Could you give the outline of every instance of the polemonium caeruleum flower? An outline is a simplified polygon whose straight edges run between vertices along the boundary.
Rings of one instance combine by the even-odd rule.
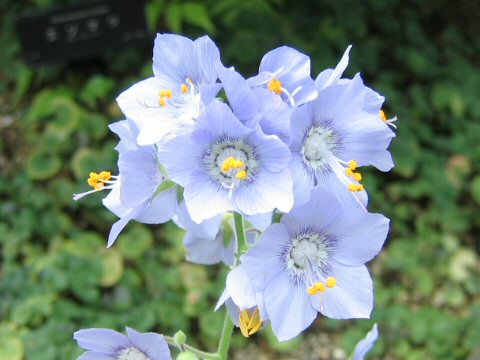
[[[310,191],[314,186],[319,185],[326,187],[342,199],[354,199],[365,207],[367,200],[366,194],[361,183],[362,177],[356,168],[361,166],[372,165],[383,171],[389,171],[393,166],[391,156],[387,149],[391,140],[395,135],[385,123],[379,120],[379,109],[374,112],[370,111],[372,91],[364,85],[359,75],[350,80],[327,86],[320,90],[317,99],[294,110],[292,117],[292,140],[290,146],[292,153],[292,158],[290,166],[294,180],[295,202],[302,203],[307,199]]]
[[[241,259],[241,267],[252,283],[255,292],[263,292],[266,316],[271,322],[273,330],[279,340],[287,340],[296,336],[313,322],[319,312],[328,317],[337,319],[358,318],[369,318],[373,305],[372,281],[364,263],[370,260],[379,253],[387,235],[390,220],[379,214],[371,214],[359,208],[342,206],[336,198],[325,189],[317,187],[312,190],[310,199],[304,204],[293,208],[290,213],[284,215],[280,223],[272,224],[263,234],[259,241]]]
[[[340,61],[334,69],[326,69],[319,74],[315,80],[315,84],[318,91],[320,91],[326,87],[331,85],[342,84],[347,84],[353,80],[342,78],[343,73],[347,68],[349,60],[349,53],[352,47],[350,44],[347,48]],[[370,88],[366,87],[366,92],[364,110],[378,116],[383,121],[393,128],[397,128],[395,124],[392,124],[398,119],[395,117],[387,120],[385,113],[381,108],[385,100],[385,98]]]
[[[316,98],[317,94],[310,72],[310,58],[297,50],[286,46],[282,46],[269,52],[262,58],[258,75],[248,80],[249,85],[253,87],[264,87],[281,97],[287,103],[291,106],[299,106]]]
[[[77,341],[78,345],[87,351],[77,359],[80,360],[171,360],[170,350],[163,336],[156,333],[141,333],[127,327],[127,336],[110,329],[96,328],[80,330],[74,333],[74,339]]]
[[[220,306],[225,305],[234,324],[241,329],[242,334],[246,337],[254,334],[264,327],[269,321],[265,307],[263,291],[257,291],[254,287],[248,275],[242,266],[238,266],[228,273],[226,280],[226,287],[219,300],[215,308],[216,311]]]
[[[367,334],[365,338],[360,341],[355,347],[352,359],[355,360],[363,360],[366,355],[372,348],[374,344],[378,338],[378,327],[376,323],[375,323],[372,328]]]
[[[227,69],[220,63],[218,63],[218,73],[231,109],[237,118],[245,125],[252,128],[258,124],[266,135],[276,135],[288,145],[290,141],[290,123],[292,110],[278,95],[273,92],[261,87],[251,88],[245,79],[237,72],[232,68]]]
[[[216,64],[219,60],[219,52],[217,47],[207,35],[193,41],[182,36],[171,34],[157,34],[154,47],[153,66],[154,77],[145,80],[135,84],[120,95],[117,100],[120,107],[127,117],[131,118],[135,122],[139,129],[137,140],[140,145],[153,144],[169,137],[189,131],[193,126],[195,120],[216,95],[222,85],[217,83]]]
[[[214,100],[200,116],[192,133],[177,137],[166,143],[159,152],[159,159],[166,168],[171,179],[184,187],[184,199],[191,218],[198,223],[228,211],[237,211],[245,215],[252,215],[269,212],[277,208],[283,212],[288,212],[293,205],[292,179],[288,167],[290,155],[288,148],[277,136],[265,135],[258,126],[252,129],[245,126],[235,117],[227,105]]]
[[[91,173],[88,182],[95,190],[73,196],[75,200],[94,192],[104,190],[111,190],[109,194],[103,199],[103,203],[106,207],[120,218],[112,227],[109,235],[107,247],[111,246],[128,222],[133,219],[146,224],[157,224],[167,222],[175,215],[177,206],[177,185],[165,179],[157,160],[157,152],[155,146],[137,146],[134,140],[137,131],[131,122],[125,120],[111,125],[111,129],[120,136],[120,141],[116,148],[119,152],[119,176],[112,176],[109,172]]]

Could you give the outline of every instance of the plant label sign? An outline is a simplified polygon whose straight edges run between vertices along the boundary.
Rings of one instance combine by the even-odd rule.
[[[110,49],[130,46],[150,40],[145,18],[144,7],[127,0],[116,0],[112,1],[97,1],[87,4],[58,8],[44,12],[24,15],[17,20],[17,28],[22,46],[23,58],[30,64],[38,64],[56,62],[65,60],[82,58],[97,54]]]

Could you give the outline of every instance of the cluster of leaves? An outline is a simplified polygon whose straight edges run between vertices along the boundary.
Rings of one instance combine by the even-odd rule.
[[[475,35],[480,30],[467,0],[457,2],[437,1],[328,1],[244,0],[171,1],[151,0],[146,4],[148,24],[153,32],[174,31],[195,37],[208,32],[217,42],[226,65],[236,64],[244,74],[254,74],[264,52],[286,43],[312,56],[314,72],[334,66],[348,44],[354,44],[349,75],[361,70],[364,79],[387,98],[387,115],[398,115],[398,137],[391,146],[396,165],[392,173],[367,172],[365,182],[371,197],[370,209],[393,218],[389,242],[381,256],[372,263],[376,297],[375,319],[380,324],[381,338],[373,354],[381,358],[423,359],[428,358],[474,359],[480,351],[480,294],[479,243],[480,221],[476,215],[480,208],[480,70],[480,40]],[[73,203],[71,193],[88,190],[85,180],[89,172],[116,168],[115,136],[108,131],[107,124],[122,117],[114,101],[116,95],[135,81],[150,75],[151,46],[104,54],[94,59],[33,69],[22,63],[13,21],[21,12],[53,6],[52,0],[39,0],[23,4],[7,0],[1,12],[0,49],[0,133],[0,359],[73,359],[81,353],[70,337],[75,329],[98,326],[121,329],[124,325],[171,334],[180,328],[207,347],[213,347],[221,325],[222,315],[211,311],[216,298],[221,293],[225,274],[221,267],[206,267],[185,263],[180,231],[173,225],[154,227],[131,223],[112,249],[105,250],[106,235],[115,217],[101,207],[101,194]],[[309,336],[327,332],[331,343],[350,350],[371,326],[371,322],[341,322],[321,319]],[[261,347],[264,342],[279,351],[298,351],[306,342],[277,345],[267,333],[255,341]],[[237,348],[245,339],[235,338]]]

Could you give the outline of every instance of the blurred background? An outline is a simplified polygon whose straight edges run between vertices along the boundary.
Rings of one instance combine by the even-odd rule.
[[[372,359],[480,359],[480,90],[480,7],[477,1],[359,0],[292,1],[282,0],[131,1],[129,6],[146,10],[147,37],[125,48],[31,67],[22,59],[16,19],[21,15],[84,2],[71,0],[1,0],[0,13],[0,360],[37,360],[74,359],[82,353],[71,338],[74,331],[85,327],[110,327],[121,331],[126,324],[141,331],[151,330],[171,335],[179,328],[189,335],[189,342],[214,351],[224,315],[212,309],[223,287],[226,270],[223,266],[204,267],[185,262],[181,231],[171,224],[153,227],[131,222],[111,249],[105,249],[108,231],[117,218],[101,206],[102,192],[73,203],[71,194],[89,190],[86,181],[89,171],[117,170],[116,137],[106,125],[123,118],[115,102],[116,96],[135,82],[152,75],[151,64],[153,40],[156,32],[174,32],[194,38],[207,33],[218,45],[225,65],[233,65],[247,77],[256,74],[262,54],[280,45],[289,45],[311,56],[314,77],[324,68],[335,66],[348,44],[354,44],[347,76],[360,72],[365,82],[387,97],[385,108],[388,117],[398,116],[398,131],[391,148],[396,166],[389,174],[369,168],[364,179],[370,195],[370,211],[383,213],[392,219],[388,241],[383,252],[369,266],[375,282],[376,304],[372,320],[340,321],[319,318],[304,336],[287,343],[277,343],[268,329],[248,340],[235,333],[231,354],[232,359],[344,359],[375,322],[379,323],[381,337],[371,354]]]

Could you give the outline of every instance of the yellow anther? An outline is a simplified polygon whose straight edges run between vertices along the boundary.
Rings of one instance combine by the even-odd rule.
[[[350,160],[349,162],[349,166],[352,171],[356,170],[357,166],[358,168],[358,163],[354,160]]]
[[[359,192],[364,190],[364,186],[361,184],[357,184],[357,190],[355,191]]]
[[[97,190],[102,188],[105,186],[104,185],[103,181],[107,181],[111,179],[111,173],[107,171],[103,171],[98,174],[99,173],[91,172],[89,173],[89,177],[87,180],[88,185],[92,187]]]
[[[236,177],[238,179],[242,180],[247,178],[247,171],[245,170],[241,170],[237,172]]]
[[[247,309],[240,311],[239,318],[239,323],[241,331],[243,336],[248,337],[259,331],[263,324],[261,320],[260,315],[258,308],[254,308],[256,309],[252,313]]]
[[[315,282],[313,285],[314,289],[318,292],[324,292],[326,291],[326,287],[325,284],[324,284],[320,282]]]
[[[181,84],[181,91],[183,94],[187,93],[189,89],[188,85],[185,84]]]
[[[359,184],[350,183],[348,186],[348,190],[351,192],[358,192],[362,190],[363,190],[363,186]]]
[[[328,288],[332,288],[336,286],[337,284],[337,282],[335,278],[333,277],[328,277],[326,281],[326,285]]]
[[[242,160],[240,160],[235,158],[231,156],[230,156],[223,161],[221,170],[226,172],[234,169],[238,169],[246,165],[245,164]]]
[[[312,287],[308,287],[307,289],[307,293],[310,295],[316,295],[318,292],[313,286]]]
[[[161,90],[160,93],[160,97],[165,97],[171,99],[173,96],[173,94],[172,90]]]
[[[87,180],[88,185],[92,187],[96,187],[95,186],[99,181],[99,174],[95,173],[96,172],[92,172],[89,174],[89,178]]]
[[[165,97],[160,97],[159,104],[162,106],[166,106],[167,103],[166,102]]]
[[[272,79],[268,84],[268,89],[276,93],[277,94],[281,94],[282,92],[282,85],[281,81],[276,79]]]
[[[357,172],[356,173],[352,173],[353,178],[357,181],[361,181],[362,180],[362,176],[361,173]]]
[[[345,171],[346,175],[349,176],[353,176],[353,172],[351,168],[346,168]]]
[[[386,122],[387,120],[387,118],[385,112],[382,110],[380,110],[379,116],[382,120]]]
[[[99,179],[104,180],[110,180],[111,178],[111,172],[107,171],[102,171],[102,173],[101,171],[99,175],[98,173]]]

